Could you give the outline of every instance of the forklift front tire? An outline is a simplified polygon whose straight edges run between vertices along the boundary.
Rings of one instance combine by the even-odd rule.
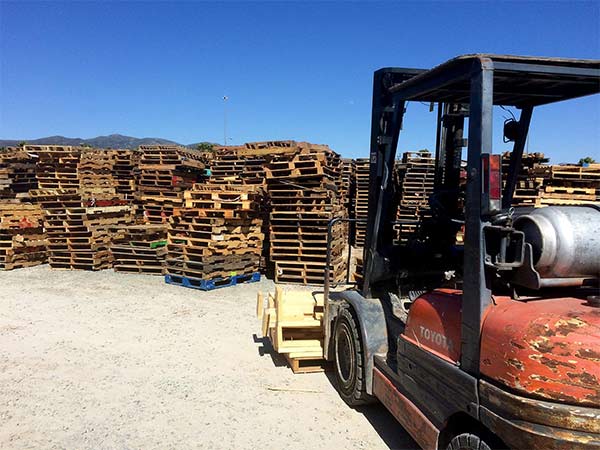
[[[462,434],[455,436],[451,441],[446,448],[446,450],[491,450],[491,447],[482,439],[478,436],[474,434],[468,433],[462,433]]]
[[[374,397],[367,394],[365,383],[365,371],[363,347],[360,332],[356,322],[351,312],[348,308],[341,308],[339,312],[335,323],[334,342],[334,355],[335,377],[338,390],[340,395],[347,404],[351,406],[358,406],[367,404],[375,401]]]

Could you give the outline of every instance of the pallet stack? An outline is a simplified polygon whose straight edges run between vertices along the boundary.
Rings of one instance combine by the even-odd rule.
[[[110,248],[113,261],[113,268],[116,272],[139,273],[155,275],[163,275],[165,271],[165,264],[167,253],[167,226],[160,224],[141,224],[114,228],[112,231],[113,236],[112,243]]]
[[[82,147],[60,146],[41,146],[27,145],[23,147],[27,152],[37,157],[36,170],[36,176],[39,189],[64,189],[68,190],[73,189],[78,190],[80,187],[78,172],[78,167],[83,149]]]
[[[252,154],[247,152],[248,149],[244,147],[223,147],[217,149],[210,163],[211,171],[211,183],[224,184],[238,184],[261,185],[265,185],[265,178],[264,167],[266,163],[266,156],[261,154]]]
[[[260,292],[257,296],[257,317],[262,320],[262,336],[269,338],[274,349],[285,357],[294,373],[320,372],[324,370],[326,365],[323,351],[324,333],[323,322],[324,304],[322,295],[314,295],[308,291],[293,292],[289,291],[283,292],[280,287],[276,287],[275,294],[268,293],[266,300]]]
[[[354,159],[344,158],[342,161],[342,173],[340,189],[340,194],[344,200],[344,206],[351,212],[351,201],[353,197],[353,194],[355,182],[355,177],[356,163]]]
[[[113,152],[99,149],[87,149],[82,151],[78,167],[78,172],[81,196],[83,201],[86,206],[109,206],[124,203],[117,192],[116,187],[117,183],[113,176],[113,173],[115,161]]]
[[[81,197],[77,189],[63,189],[50,188],[46,189],[38,189],[29,191],[32,199],[38,203],[44,212],[44,227],[46,232],[48,243],[47,248],[51,267],[61,267],[61,258],[70,250],[68,233],[72,228],[65,219],[69,210],[79,210],[82,206],[82,202]]]
[[[203,184],[197,184],[185,193],[185,207],[175,209],[169,221],[167,266],[165,278],[166,283],[206,290],[260,280],[260,263],[262,248],[261,220],[257,214],[255,201],[257,194],[254,188],[247,186],[230,186]]]
[[[45,219],[44,226],[48,237],[49,263],[52,268],[68,269],[97,270],[105,269],[111,267],[112,257],[109,250],[112,236],[111,229],[117,226],[132,223],[133,215],[129,206],[89,207],[82,206],[82,198],[76,190],[41,189],[30,191],[32,195],[45,210]]]
[[[301,143],[295,152],[272,156],[266,168],[268,187],[272,210],[270,216],[270,259],[275,265],[275,281],[280,282],[311,284],[323,284],[326,264],[327,240],[327,228],[330,220],[337,217],[347,217],[347,212],[337,188],[341,185],[342,166],[340,156],[325,146]],[[342,281],[345,271],[345,261],[343,255],[345,249],[344,226],[337,226],[334,231],[332,246],[331,282]]]
[[[571,205],[595,203],[600,201],[600,164],[592,164],[585,167],[573,165],[565,165],[537,166],[533,171],[537,177],[542,177],[543,183],[539,190],[539,194],[535,201],[535,207],[558,205]]]
[[[355,224],[355,229],[354,244],[358,247],[364,247],[367,226],[366,221],[368,217],[369,185],[369,180],[370,162],[368,158],[360,158],[355,161],[355,190],[354,213],[354,218],[363,220]]]
[[[356,165],[354,159],[344,158],[346,159],[342,159],[342,173],[341,182],[339,190],[343,205],[347,212],[347,217],[354,218],[354,208],[355,186],[355,173]],[[352,243],[354,240],[355,227],[353,223],[348,226],[348,242]]]
[[[214,157],[211,161],[211,183],[230,185],[250,185],[265,188],[256,199],[258,206],[259,217],[262,221],[261,231],[264,235],[261,268],[273,272],[274,268],[269,264],[270,254],[270,215],[271,209],[270,198],[266,190],[266,177],[265,168],[272,157],[296,152],[298,147],[296,141],[270,141],[249,143],[237,146],[216,147]]]
[[[0,207],[0,270],[11,270],[17,268],[30,267],[45,263],[47,259],[47,241],[43,226],[43,212],[40,206],[35,204],[1,202]]]
[[[206,165],[198,153],[175,146],[140,146],[140,155],[138,189],[138,197],[142,206],[144,218],[151,223],[167,223],[169,218],[173,213],[174,208],[180,208],[183,204],[183,191],[192,187],[204,174]]]
[[[548,162],[543,153],[525,153],[522,157],[522,163],[519,169],[513,199],[513,206],[517,207],[524,206],[535,206],[538,199],[544,182],[544,178],[543,174],[539,175],[536,172],[538,167]],[[502,154],[502,164],[503,188],[507,180],[510,169],[510,164],[511,152],[506,152]]]
[[[519,170],[512,205],[516,207],[539,207],[557,205],[574,205],[599,202],[600,198],[600,164],[593,164],[585,166],[575,165],[547,165],[548,160],[543,153],[525,153],[522,157],[522,164]],[[505,152],[502,156],[502,172],[504,185],[508,177],[510,162],[510,152]]]
[[[416,152],[405,152],[400,163],[396,164],[397,185],[398,201],[397,220],[404,223],[393,225],[396,235],[395,244],[404,244],[416,234],[423,219],[430,216],[429,196],[433,193],[435,174],[435,159],[429,151],[423,151]]]
[[[113,154],[114,162],[112,169],[112,175],[116,184],[115,188],[117,193],[129,204],[133,203],[137,189],[136,179],[138,175],[139,152],[127,149],[121,149],[119,150],[112,150],[111,153]]]
[[[37,181],[35,175],[35,160],[20,148],[9,148],[0,152],[0,199],[26,199],[28,195],[28,190],[37,188]]]
[[[65,235],[67,227],[61,220],[67,213],[67,208],[82,208],[82,200],[79,191],[80,184],[77,170],[83,148],[67,146],[41,146],[27,145],[23,148],[30,154],[36,156],[36,178],[38,182],[38,189],[29,190],[32,200],[38,203],[44,212],[44,226],[47,238],[48,261],[52,268],[54,262],[64,251],[68,251],[69,246]],[[50,226],[50,224],[61,224],[59,228]]]
[[[77,147],[49,146],[26,146],[32,152],[37,154],[38,158],[36,173],[38,177],[39,189],[31,190],[30,194],[41,206],[44,211],[44,225],[48,238],[49,262],[52,268],[96,270],[110,267],[112,258],[109,250],[111,238],[110,229],[118,225],[124,225],[132,222],[133,218],[130,206],[87,207],[88,198],[83,198],[82,193],[87,196],[97,194],[92,181],[103,179],[105,169],[102,161],[97,165],[83,156],[84,165],[80,166],[83,153],[96,155],[96,151]],[[78,170],[81,166],[83,171],[81,179]],[[99,190],[105,189],[105,185],[99,184]],[[83,179],[83,190],[80,184]]]

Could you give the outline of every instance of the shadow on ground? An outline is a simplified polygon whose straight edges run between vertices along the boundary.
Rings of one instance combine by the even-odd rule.
[[[262,346],[257,347],[259,355],[262,357],[266,355],[270,355],[274,365],[277,367],[288,366],[286,359],[280,354],[275,351],[273,347],[269,338],[265,337],[258,337],[256,333],[252,335],[254,343],[262,344]]]
[[[356,408],[357,411],[363,414],[389,448],[395,450],[421,450],[417,444],[406,431],[381,403],[376,404]]]
[[[388,447],[392,450],[421,450],[418,445],[385,407],[380,402],[375,404],[358,407],[354,410],[363,414]],[[334,388],[336,387],[335,378],[333,372],[326,372],[327,378]]]
[[[381,403],[355,408],[359,413],[363,414],[388,447],[393,450],[417,450],[421,449],[405,430]],[[257,334],[253,334],[253,341],[261,346],[257,347],[260,356],[270,355],[273,363],[276,367],[287,366],[287,362],[284,357],[275,351],[268,337],[258,337]],[[333,372],[327,371],[325,375],[334,388],[336,384]]]

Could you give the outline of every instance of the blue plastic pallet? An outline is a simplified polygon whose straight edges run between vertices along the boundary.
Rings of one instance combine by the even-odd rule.
[[[165,274],[165,282],[168,284],[172,284],[194,289],[198,289],[206,291],[224,287],[234,286],[243,283],[256,282],[260,281],[261,277],[259,271],[251,274],[237,275],[225,278],[217,278],[208,280],[183,276],[170,274]]]

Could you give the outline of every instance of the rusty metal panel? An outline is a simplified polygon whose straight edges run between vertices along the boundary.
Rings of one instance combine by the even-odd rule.
[[[505,297],[496,297],[494,306],[489,307],[482,331],[481,368],[484,375],[520,393],[545,399],[585,406],[600,406],[600,309],[587,305],[585,300],[570,297],[536,300],[525,302],[515,301]]]
[[[585,432],[575,431],[541,425],[525,421],[508,420],[500,416],[484,407],[480,407],[480,412],[481,422],[488,428],[503,439],[509,448],[522,449],[567,450],[597,450],[600,446],[599,435]]]
[[[563,404],[519,396],[497,387],[483,380],[479,380],[479,387],[480,401],[482,406],[508,419],[520,421],[527,421],[537,424],[569,430],[593,433],[600,439],[600,409]]]
[[[425,450],[433,450],[437,449],[437,442],[439,431],[433,424],[421,411],[418,407],[396,389],[393,383],[381,372],[375,367],[373,374],[373,393],[386,407],[420,446]]]

